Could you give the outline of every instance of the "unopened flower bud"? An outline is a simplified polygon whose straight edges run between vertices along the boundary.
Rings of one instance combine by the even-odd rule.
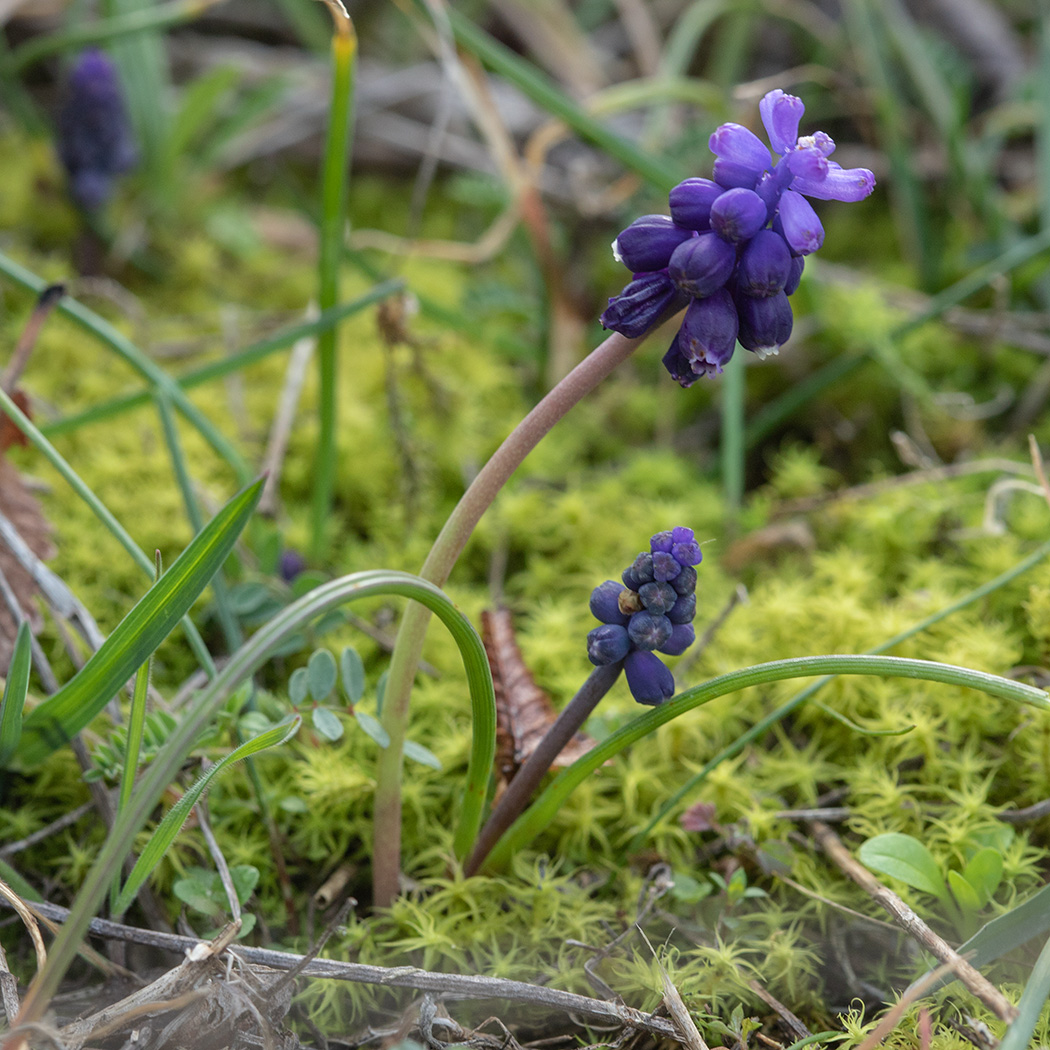
[[[786,242],[781,235],[771,230],[760,230],[745,247],[741,255],[735,281],[736,288],[747,295],[755,297],[766,297],[784,290],[792,269],[792,257]]]
[[[790,336],[793,325],[793,315],[786,293],[782,291],[762,299],[739,294],[736,301],[739,317],[739,340],[742,346],[762,357],[777,353],[779,347],[785,343]]]
[[[692,621],[695,615],[696,607],[696,597],[694,593],[680,596],[670,611],[665,615],[672,625],[688,623]]]
[[[653,613],[643,610],[633,615],[628,625],[627,630],[630,640],[638,649],[653,650],[664,644],[670,637],[673,626],[672,622],[666,615]]]
[[[750,240],[767,222],[767,203],[751,188],[734,188],[728,190],[716,199],[712,206],[710,218],[712,230],[725,240],[734,244]]]
[[[624,667],[629,687],[636,701],[640,703],[652,706],[661,704],[673,696],[675,686],[672,674],[657,656],[647,651],[631,651],[625,660]]]
[[[637,338],[644,335],[664,319],[686,305],[687,298],[670,279],[665,270],[637,274],[619,295],[609,299],[609,305],[599,318],[604,328],[616,331],[629,338]]]
[[[688,295],[698,299],[706,297],[724,286],[732,273],[736,262],[736,252],[734,246],[715,233],[707,232],[678,246],[672,255],[668,267],[668,275],[678,288]]]
[[[695,640],[695,630],[692,623],[674,624],[670,637],[663,645],[659,647],[658,651],[666,655],[674,656],[681,655]]]
[[[675,605],[678,596],[669,583],[654,581],[643,585],[638,593],[642,603],[647,611],[655,615],[662,616]]]
[[[625,592],[624,586],[615,581],[607,580],[592,591],[589,606],[591,613],[599,620],[607,624],[618,624],[625,627],[629,618],[620,608],[619,599]]]
[[[640,217],[618,235],[612,246],[614,257],[634,273],[662,270],[667,267],[671,254],[682,242],[695,236],[694,232],[676,225],[668,216],[651,214]]]
[[[626,627],[614,624],[604,624],[590,631],[587,637],[588,658],[596,666],[603,666],[623,660],[630,650],[631,644]]]
[[[671,218],[677,225],[691,230],[705,231],[710,228],[709,217],[712,203],[724,192],[724,187],[708,179],[696,177],[686,179],[671,190],[669,196]]]

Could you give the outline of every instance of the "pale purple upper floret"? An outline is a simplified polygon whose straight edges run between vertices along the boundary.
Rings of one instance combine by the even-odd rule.
[[[656,654],[679,655],[696,639],[692,621],[695,615],[697,574],[694,568],[703,558],[692,529],[680,526],[651,536],[650,551],[640,553],[621,576],[623,584],[608,579],[591,593],[590,610],[602,623],[587,635],[588,658],[598,667],[622,661],[630,690],[639,703],[654,705],[669,699],[674,693],[674,677]]]
[[[804,107],[800,99],[777,89],[766,94],[758,108],[777,161],[755,133],[736,123],[722,124],[708,140],[714,156],[713,179],[689,178],[670,191],[670,216],[647,215],[634,222],[613,243],[614,256],[630,268],[634,277],[621,295],[611,298],[601,324],[629,337],[639,337],[686,306],[683,323],[663,361],[669,372],[684,387],[705,375],[721,372],[738,343],[762,356],[776,352],[790,335],[793,317],[787,298],[797,289],[805,257],[821,247],[825,235],[822,224],[807,198],[853,202],[867,197],[876,185],[872,172],[864,168],[845,169],[830,159],[836,143],[825,132],[799,137],[798,130]]]

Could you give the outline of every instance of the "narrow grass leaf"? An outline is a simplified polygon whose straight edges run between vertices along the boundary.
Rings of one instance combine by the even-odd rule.
[[[70,740],[92,720],[162,642],[208,584],[230,552],[260,498],[263,482],[259,480],[236,495],[194,539],[164,574],[123,619],[103,645],[65,686],[30,712],[26,718],[19,758],[24,765],[33,765]]]
[[[32,661],[30,628],[24,619],[18,630],[2,698],[0,702],[0,769],[16,754],[22,735],[24,706],[28,690]]]
[[[293,714],[271,729],[245,742],[205,772],[170,810],[159,824],[132,870],[115,904],[115,911],[120,915],[130,906],[140,888],[171,846],[193,808],[214,778],[237,762],[271,747],[279,746],[295,735],[301,723],[301,717]]]
[[[1044,946],[1034,966],[1030,977],[1018,1002],[1018,1016],[1009,1027],[999,1043],[999,1050],[1025,1050],[1029,1046],[1043,1009],[1050,995],[1050,940]]]

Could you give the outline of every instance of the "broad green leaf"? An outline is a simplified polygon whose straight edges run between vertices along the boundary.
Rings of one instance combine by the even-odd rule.
[[[25,766],[38,763],[86,727],[156,649],[193,604],[225,560],[250,517],[261,494],[263,481],[258,481],[236,495],[191,542],[159,580],[129,612],[95,654],[68,683],[26,715],[18,757]]]
[[[955,902],[964,915],[974,915],[981,909],[982,903],[977,890],[958,872],[953,870],[948,873],[947,882]]]
[[[442,770],[442,765],[439,759],[428,749],[424,746],[415,742],[409,740],[405,740],[403,746],[403,752],[405,756],[436,770]]]
[[[333,742],[338,740],[344,735],[344,726],[338,717],[328,708],[319,706],[312,710],[312,722],[314,727],[320,735]]]
[[[349,701],[353,706],[359,702],[364,693],[365,683],[365,672],[361,657],[353,647],[347,646],[342,650],[340,661],[343,689]]]
[[[944,879],[937,862],[924,844],[911,836],[899,833],[887,833],[876,836],[862,844],[858,853],[860,860],[870,869],[895,878],[914,888],[931,894],[943,902],[948,903]]]
[[[230,875],[240,904],[245,905],[255,889],[260,879],[260,871],[252,865],[243,864],[230,867]]]
[[[288,687],[289,699],[293,706],[297,707],[304,703],[309,691],[309,685],[308,672],[306,668],[297,668],[290,677]]]
[[[28,623],[23,620],[18,630],[2,698],[0,702],[0,767],[4,766],[13,755],[17,754],[23,726],[23,711],[28,689],[32,661],[31,650],[31,638]]]
[[[383,749],[387,748],[391,742],[388,732],[378,721],[366,712],[355,710],[354,716],[360,728]]]
[[[139,889],[170,847],[194,806],[216,776],[241,760],[269,748],[282,744],[295,735],[301,723],[301,717],[294,714],[270,730],[242,744],[203,774],[162,819],[133,868],[114,906],[114,914],[123,914],[133,901]]]
[[[310,695],[315,702],[320,703],[327,699],[335,686],[338,675],[336,663],[334,658],[329,650],[321,648],[313,653],[308,662],[307,670]]]
[[[962,875],[977,894],[981,907],[985,906],[997,890],[1002,880],[1003,862],[1001,853],[996,849],[988,847],[977,852],[964,867]]]

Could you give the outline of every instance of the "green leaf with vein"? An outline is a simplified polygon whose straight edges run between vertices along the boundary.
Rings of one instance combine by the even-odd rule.
[[[30,712],[25,719],[18,759],[25,765],[37,764],[83,729],[153,653],[204,590],[229,553],[254,510],[263,488],[260,480],[238,493],[188,545],[179,557],[124,618],[101,647],[65,686]]]
[[[27,694],[31,669],[31,639],[28,623],[23,621],[18,630],[2,698],[0,702],[0,767],[4,766],[11,757],[16,754],[22,734],[23,722],[23,710]]]
[[[897,879],[911,887],[933,895],[944,904],[950,903],[944,878],[937,862],[925,845],[912,836],[900,833],[886,833],[875,836],[863,843],[857,853],[861,862],[870,869]]]
[[[301,723],[300,715],[291,715],[277,725],[242,744],[203,774],[162,819],[133,868],[114,905],[114,912],[121,915],[130,906],[142,885],[170,847],[195,805],[214,778],[237,762],[268,748],[281,745],[295,735]]]

